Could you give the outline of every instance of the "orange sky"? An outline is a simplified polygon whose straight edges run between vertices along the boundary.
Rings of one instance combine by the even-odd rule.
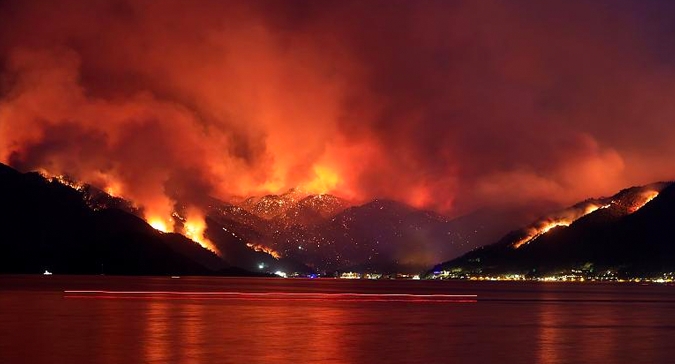
[[[86,1],[2,1],[0,9],[0,161],[24,170],[40,168],[93,183],[135,201],[149,213],[167,216],[177,201],[199,208],[209,195],[224,199],[233,196],[280,192],[299,186],[311,192],[329,192],[359,201],[381,196],[454,215],[485,206],[548,202],[568,204],[590,196],[608,195],[621,188],[674,177],[675,54],[672,6],[667,4],[611,3],[571,4],[567,2],[381,1]]]

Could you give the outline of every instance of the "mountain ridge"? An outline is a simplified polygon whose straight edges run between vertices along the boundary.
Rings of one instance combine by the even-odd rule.
[[[607,270],[624,274],[650,274],[675,270],[675,228],[671,228],[675,215],[675,182],[658,182],[652,184],[624,189],[610,197],[586,200],[579,204],[590,203],[603,205],[575,219],[568,224],[559,224],[521,244],[518,244],[530,235],[532,226],[539,226],[536,222],[525,228],[512,231],[493,244],[478,248],[462,256],[435,266],[427,275],[434,276],[433,272],[456,272],[455,276],[517,274],[542,275],[582,269]]]
[[[40,273],[46,270],[56,273],[71,274],[177,275],[257,275],[232,266],[196,243],[178,234],[164,234],[154,229],[141,219],[125,211],[113,208],[94,209],[89,206],[83,191],[46,178],[36,172],[22,173],[0,163],[0,200],[4,201],[0,208],[0,230],[4,236],[0,240],[0,273]]]
[[[258,198],[247,198],[226,202],[213,198],[208,199],[205,208],[205,237],[209,239],[227,260],[250,271],[265,272],[333,273],[357,267],[362,270],[390,273],[417,273],[440,259],[458,256],[485,241],[490,234],[484,223],[495,218],[482,211],[452,219],[431,211],[421,210],[394,200],[377,199],[356,205],[331,194],[310,195],[293,188],[281,196],[269,195]],[[143,210],[123,198],[111,196],[103,190],[90,185],[80,184],[66,177],[50,177],[30,172],[26,174],[70,190],[75,194],[71,202],[77,204],[83,203],[83,208],[119,219],[121,223],[139,231],[139,225],[148,225],[142,220]],[[173,249],[194,259],[201,259],[199,264],[214,270],[214,260],[197,251],[185,250],[185,245],[174,245]],[[162,234],[160,240],[167,244],[176,239],[186,239],[180,235]],[[177,205],[174,218],[184,222],[181,205]],[[6,170],[16,175],[23,175],[7,166]],[[125,214],[135,215],[133,223]],[[160,233],[148,226],[152,235]],[[123,211],[116,215],[108,210]],[[275,208],[265,210],[265,206]]]

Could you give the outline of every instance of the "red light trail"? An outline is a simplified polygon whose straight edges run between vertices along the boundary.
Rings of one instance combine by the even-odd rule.
[[[127,291],[87,290],[65,290],[65,298],[125,299],[186,299],[253,300],[276,301],[280,300],[287,301],[338,301],[361,302],[412,302],[467,303],[477,302],[477,295],[429,294],[371,293],[308,293],[286,292],[239,292],[217,291]]]

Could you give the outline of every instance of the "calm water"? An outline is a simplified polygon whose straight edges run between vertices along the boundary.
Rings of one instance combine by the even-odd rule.
[[[668,285],[385,281],[307,280],[216,278],[181,278],[0,276],[0,363],[336,363],[471,363],[656,362],[669,363],[675,361],[675,287]],[[477,294],[477,300],[434,296],[338,295],[360,293],[454,294]],[[109,292],[64,293],[64,290],[115,291]]]

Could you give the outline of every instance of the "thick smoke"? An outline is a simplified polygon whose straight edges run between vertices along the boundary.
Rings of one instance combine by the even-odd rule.
[[[429,1],[120,1],[16,1],[0,1],[0,161],[24,169],[42,169],[100,185],[141,205],[148,215],[169,216],[177,203],[200,208],[212,196],[220,198],[281,191],[298,186],[313,192],[332,192],[358,201],[382,196],[456,215],[486,205],[504,206],[542,201],[564,204],[590,196],[607,194],[623,187],[672,177],[675,153],[672,93],[675,89],[674,5],[639,1],[617,3]]]

